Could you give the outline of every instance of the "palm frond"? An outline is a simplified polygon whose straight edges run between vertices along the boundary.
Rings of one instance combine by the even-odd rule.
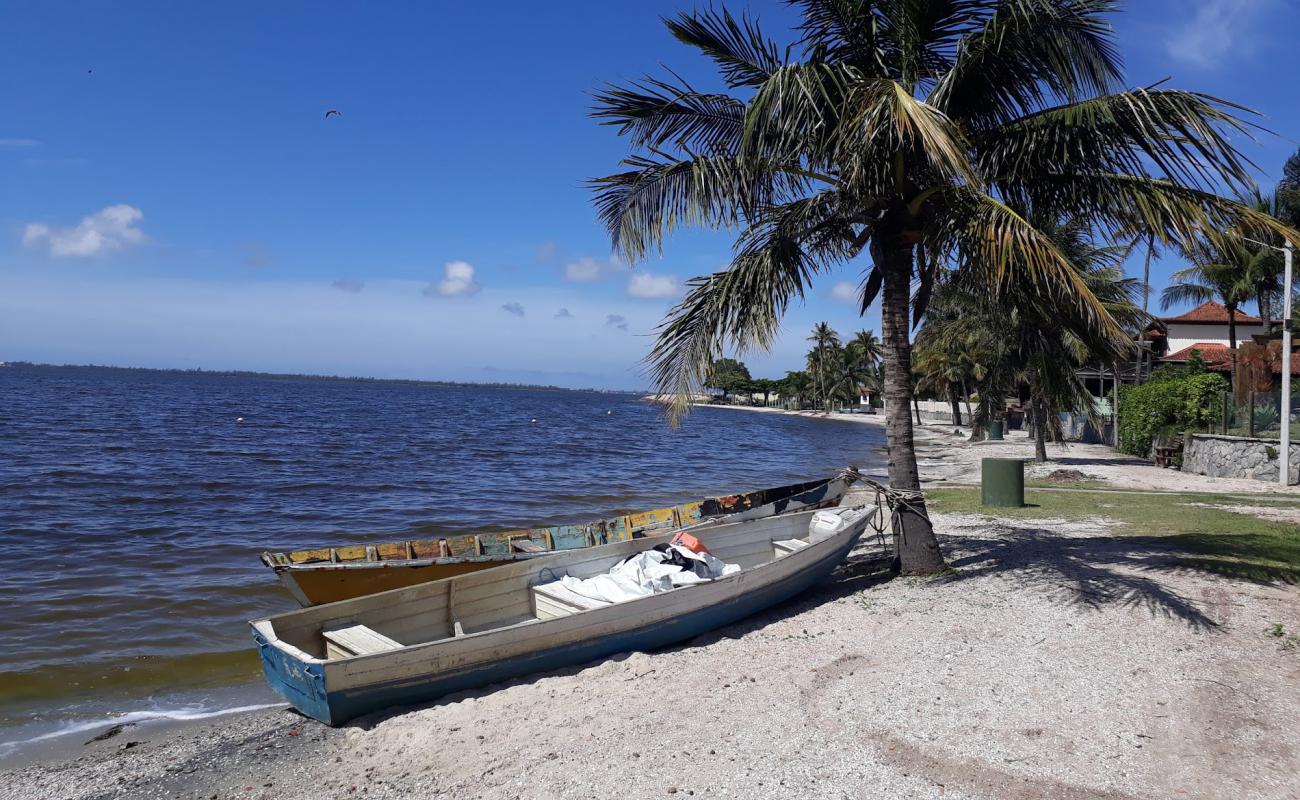
[[[1024,193],[1036,205],[1068,209],[1092,226],[1111,231],[1136,227],[1152,233],[1161,241],[1188,246],[1206,231],[1223,231],[1254,238],[1273,237],[1300,245],[1300,232],[1238,201],[1222,197],[1211,192],[1165,180],[1136,175],[1086,172],[1070,173],[1043,172]]]
[[[1230,134],[1250,135],[1252,126],[1237,115],[1249,110],[1208,95],[1188,91],[1138,89],[1056,106],[1006,122],[978,136],[979,163],[982,173],[1012,189],[1022,181],[1032,182],[1043,172],[1066,172],[1077,169],[1169,178],[1185,185],[1208,187],[1219,183],[1242,188],[1252,186],[1248,170],[1253,166],[1230,141]]]
[[[1171,307],[1193,302],[1200,303],[1215,298],[1215,292],[1211,287],[1190,282],[1169,284],[1162,292],[1160,302],[1162,309],[1167,310]]]
[[[959,129],[938,109],[914,97],[900,83],[881,79],[863,91],[858,116],[849,119],[840,147],[869,159],[889,155],[900,150],[915,151],[926,165],[944,179],[977,185],[981,182],[968,160],[968,149]],[[858,163],[862,157],[852,159]]]
[[[677,85],[647,77],[643,82],[622,86],[611,84],[594,93],[595,106],[590,114],[603,124],[616,127],[620,135],[627,136],[632,146],[639,148],[660,148],[671,144],[682,150],[709,154],[736,153],[743,132],[745,104],[727,95],[695,92],[689,86]]]
[[[994,8],[981,27],[963,38],[952,68],[939,80],[928,100],[949,115],[977,129],[1042,108],[1052,96],[1074,101],[1091,95],[1108,93],[1120,80],[1121,64],[1105,15],[1115,11],[1113,0],[1005,0],[981,5]]]
[[[1029,287],[1028,293],[1050,300],[1060,308],[1076,310],[1083,325],[1096,333],[1099,339],[1120,341],[1127,338],[1099,300],[1050,238],[1010,207],[989,195],[967,189],[957,189],[946,194],[936,211],[943,219],[937,219],[930,246],[952,255],[970,280],[1003,292],[1015,281]]]
[[[738,20],[723,8],[717,11],[711,9],[699,10],[664,19],[664,23],[678,40],[695,47],[716,62],[725,81],[732,87],[756,86],[768,79],[782,64],[783,59],[777,45],[761,33],[756,22],[744,15]]]
[[[743,219],[773,201],[779,189],[794,190],[800,183],[800,178],[753,167],[741,159],[726,155],[694,157],[680,160],[634,156],[623,161],[633,170],[591,180],[589,184],[596,192],[595,202],[599,217],[609,232],[614,248],[630,262],[640,261],[649,251],[661,249],[665,236],[679,226],[690,225],[718,228],[739,225]]]
[[[742,235],[733,262],[724,270],[690,281],[687,296],[671,310],[657,332],[657,340],[647,360],[650,374],[660,394],[673,396],[669,417],[676,422],[688,409],[693,394],[700,389],[710,364],[729,346],[740,353],[752,348],[768,349],[774,341],[781,318],[792,301],[802,298],[814,276],[842,253],[835,239],[823,232],[839,223],[832,214],[833,199],[821,195],[766,210],[761,220]]]
[[[979,0],[908,0],[904,2],[880,3],[878,39],[882,41],[891,63],[896,65],[898,81],[913,90],[931,87],[937,79],[951,69],[961,40],[988,17],[982,10],[988,4]]]
[[[801,9],[802,19],[799,29],[802,34],[801,42],[809,59],[815,62],[842,62],[851,64],[870,75],[882,77],[888,74],[885,67],[886,56],[877,35],[880,24],[876,3],[859,0],[791,0],[791,4]]]

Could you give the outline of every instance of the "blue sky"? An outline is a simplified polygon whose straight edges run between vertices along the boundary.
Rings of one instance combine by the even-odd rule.
[[[630,268],[611,261],[607,237],[596,221],[584,179],[612,171],[625,151],[619,138],[586,117],[590,91],[604,81],[632,80],[664,63],[707,86],[710,66],[670,37],[657,18],[690,6],[681,2],[559,2],[548,3],[290,3],[58,2],[9,4],[0,36],[0,103],[0,360],[273,370],[470,380],[510,380],[618,388],[644,387],[639,363],[652,343],[651,332],[687,279],[725,265],[731,239],[724,233],[687,232],[672,238],[664,256]],[[1270,188],[1300,137],[1293,48],[1300,32],[1300,9],[1286,0],[1142,0],[1114,19],[1133,85],[1173,76],[1172,84],[1221,96],[1257,109],[1276,135],[1241,143]],[[785,335],[772,353],[746,356],[755,374],[778,376],[801,365],[806,331],[821,318],[845,333],[879,324],[874,311],[862,320],[840,295],[860,278],[855,267],[822,279],[807,304],[788,315]],[[786,41],[791,12],[777,2],[731,3],[757,13],[768,33]],[[1173,262],[1158,265],[1152,283],[1162,286]]]

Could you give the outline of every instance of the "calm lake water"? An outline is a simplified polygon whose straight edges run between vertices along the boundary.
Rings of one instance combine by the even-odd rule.
[[[257,558],[264,551],[581,521],[733,491],[783,484],[828,474],[850,462],[878,470],[884,434],[875,426],[704,408],[672,431],[657,408],[632,396],[590,392],[464,388],[405,383],[238,377],[82,368],[0,367],[0,722],[0,744],[122,713],[188,714],[274,698],[261,685],[246,619],[296,606]]]

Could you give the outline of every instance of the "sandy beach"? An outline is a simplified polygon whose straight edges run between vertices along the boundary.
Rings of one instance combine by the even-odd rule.
[[[181,728],[138,727],[0,774],[7,798],[323,798],[366,797],[560,798],[655,797],[1131,799],[1142,798],[1297,798],[1295,774],[1300,765],[1300,656],[1293,641],[1271,631],[1300,631],[1300,593],[1293,584],[1240,580],[1188,569],[1161,548],[1116,536],[1103,508],[1087,519],[1021,519],[940,509],[933,521],[954,572],[927,580],[892,578],[881,542],[864,542],[844,566],[816,591],[738,624],[665,651],[639,653],[448,697],[432,705],[375,715],[334,730],[280,708],[230,716]],[[1252,493],[1260,513],[1298,513],[1268,504],[1275,487],[1160,471],[1096,446],[1072,445],[1048,464],[1029,467],[1031,478],[1068,468],[1122,490]],[[917,432],[927,486],[974,484],[983,455],[1032,456],[1032,444],[1015,433],[1005,444],[971,444],[949,427],[927,426]],[[881,417],[843,415],[861,424],[882,424]]]

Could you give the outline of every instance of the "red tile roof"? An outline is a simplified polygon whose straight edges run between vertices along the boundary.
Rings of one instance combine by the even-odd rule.
[[[1226,325],[1228,321],[1228,312],[1224,305],[1211,300],[1179,316],[1160,318],[1165,324],[1175,323],[1220,324]],[[1236,313],[1236,324],[1262,324],[1262,319],[1239,310]]]
[[[1212,371],[1228,372],[1231,368],[1231,350],[1225,345],[1214,343],[1197,343],[1165,356],[1159,360],[1170,362],[1184,363],[1188,361],[1192,350],[1199,350],[1207,368]],[[1300,353],[1294,352],[1291,355],[1291,375],[1300,377]]]
[[[1231,349],[1225,345],[1216,343],[1197,343],[1165,356],[1160,360],[1174,362],[1186,362],[1190,359],[1192,350],[1198,350],[1207,367],[1212,369],[1217,366],[1229,366],[1231,362]]]

